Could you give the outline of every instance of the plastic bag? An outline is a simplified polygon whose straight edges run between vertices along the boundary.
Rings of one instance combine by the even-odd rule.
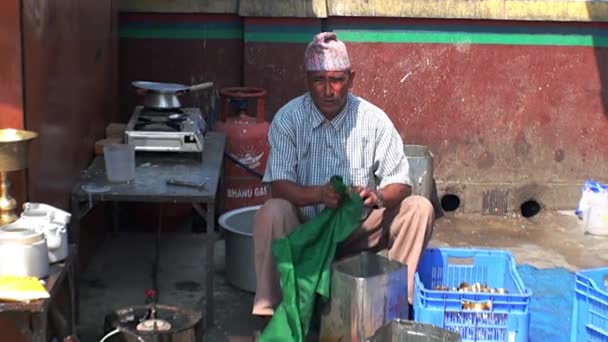
[[[584,219],[586,215],[586,211],[593,205],[597,203],[601,203],[608,199],[608,185],[598,182],[591,180],[586,180],[582,188],[581,198],[577,207],[575,213],[580,219]]]
[[[268,325],[261,335],[259,341],[295,341],[299,342],[303,341],[309,329],[317,294],[325,298],[329,298],[331,274],[331,266],[338,243],[346,239],[360,225],[363,212],[363,203],[361,198],[356,192],[349,192],[339,176],[333,176],[331,180],[332,186],[342,197],[341,205],[335,209],[325,208],[319,215],[303,224],[284,238],[273,241],[272,250],[278,267],[283,298]]]

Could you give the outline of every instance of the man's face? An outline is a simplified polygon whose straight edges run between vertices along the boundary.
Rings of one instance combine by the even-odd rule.
[[[307,72],[307,85],[313,100],[316,106],[322,114],[331,120],[338,114],[345,104],[349,90],[352,86],[355,75],[353,71],[317,71],[317,72]]]

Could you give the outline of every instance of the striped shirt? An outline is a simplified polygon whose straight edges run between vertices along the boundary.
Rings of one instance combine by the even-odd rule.
[[[359,97],[349,93],[345,107],[333,120],[329,121],[318,111],[309,93],[307,93],[290,101],[277,112],[271,124],[269,132],[270,153],[263,181],[265,185],[278,180],[287,180],[303,186],[314,186],[326,184],[333,175],[341,175],[346,185],[363,186],[373,190],[394,183],[411,184],[409,173],[409,166],[403,150],[403,142],[390,119],[381,109]],[[323,208],[322,204],[300,207],[304,219],[307,220],[317,215]]]

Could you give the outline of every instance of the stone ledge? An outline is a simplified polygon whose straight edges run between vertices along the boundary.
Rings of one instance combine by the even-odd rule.
[[[484,192],[495,190],[506,193],[507,209],[507,213],[519,213],[521,204],[528,200],[533,199],[539,203],[543,209],[554,210],[574,210],[580,199],[582,183],[527,183],[523,184],[507,183],[473,183],[437,181],[437,192],[440,200],[445,194],[452,194],[457,196],[460,200],[460,205],[456,211],[460,213],[481,213],[483,206],[483,198]]]

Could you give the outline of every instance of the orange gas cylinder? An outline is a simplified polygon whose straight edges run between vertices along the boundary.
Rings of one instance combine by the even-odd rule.
[[[231,87],[220,89],[221,105],[220,121],[214,123],[214,130],[226,133],[227,138],[226,155],[224,166],[224,186],[222,190],[223,207],[226,211],[242,207],[261,204],[268,198],[267,190],[260,184],[265,170],[269,152],[268,134],[269,124],[264,118],[265,97],[267,93],[265,89],[248,87]],[[255,117],[248,115],[248,109],[253,100],[257,101]],[[229,115],[229,111],[236,106],[236,115]]]

